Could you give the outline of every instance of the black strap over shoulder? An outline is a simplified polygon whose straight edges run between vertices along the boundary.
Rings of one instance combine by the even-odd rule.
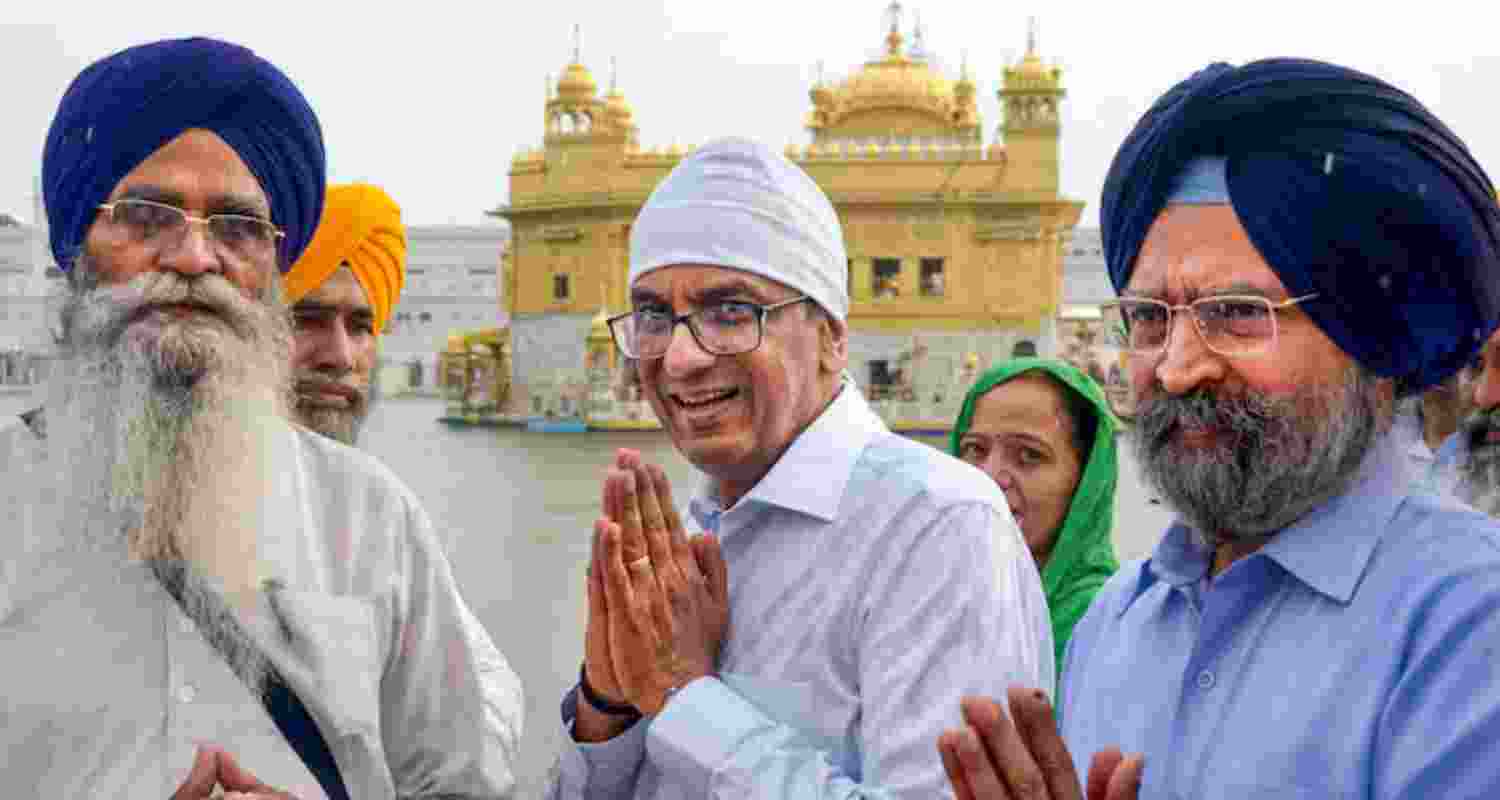
[[[318,782],[329,800],[352,800],[326,740],[303,703],[272,667],[267,677],[264,691],[260,693],[262,703],[284,738]],[[179,606],[183,607],[182,587],[183,569],[180,564],[158,564],[153,567],[162,585]]]
[[[283,736],[317,780],[330,800],[350,800],[350,796],[326,741],[303,703],[274,670],[269,677],[262,701]]]

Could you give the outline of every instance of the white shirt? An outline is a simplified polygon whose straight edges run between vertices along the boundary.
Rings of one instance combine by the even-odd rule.
[[[353,798],[498,797],[511,792],[524,707],[518,679],[462,601],[428,518],[406,487],[375,459],[313,433],[286,426],[296,464],[266,493],[282,514],[267,526],[261,546],[281,588],[248,627],[318,725]],[[44,443],[18,420],[0,421],[0,596],[0,755],[0,783],[9,797],[159,798],[169,796],[187,775],[198,743],[221,744],[262,781],[302,798],[323,798],[323,792],[267,714],[143,565],[126,560],[122,545],[87,548],[68,543],[52,515]]]
[[[980,471],[939,451],[889,432],[851,384],[793,444],[753,490],[725,511],[706,488],[689,505],[693,519],[719,536],[730,574],[731,626],[719,658],[719,677],[699,679],[678,692],[661,712],[606,743],[578,744],[567,737],[550,794],[555,798],[932,798],[952,795],[936,746],[941,731],[961,725],[959,701],[966,693],[1002,697],[1011,684],[1052,689],[1054,672],[1050,623],[1038,573],[999,488]],[[571,691],[563,702],[563,723],[571,727],[576,697]]]

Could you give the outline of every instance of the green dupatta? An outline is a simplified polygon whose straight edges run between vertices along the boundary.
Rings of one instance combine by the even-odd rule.
[[[1013,358],[986,371],[968,392],[950,436],[950,453],[957,457],[962,436],[972,424],[976,400],[996,386],[1026,372],[1038,371],[1048,373],[1084,399],[1095,413],[1096,425],[1094,440],[1067,513],[1041,577],[1052,623],[1057,669],[1060,677],[1067,642],[1076,623],[1081,619],[1095,595],[1118,567],[1111,539],[1115,493],[1118,474],[1116,432],[1118,425],[1101,388],[1092,378],[1063,361],[1037,358]]]

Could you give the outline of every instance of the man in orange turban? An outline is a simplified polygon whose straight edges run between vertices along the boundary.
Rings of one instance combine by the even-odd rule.
[[[404,283],[407,244],[399,206],[382,190],[374,185],[356,183],[332,186],[328,190],[321,219],[312,242],[285,278],[284,290],[292,311],[295,327],[294,363],[297,419],[308,428],[352,446],[370,408],[371,377],[377,360],[377,342]]]

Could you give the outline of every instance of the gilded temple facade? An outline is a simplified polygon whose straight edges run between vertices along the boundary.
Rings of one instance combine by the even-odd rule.
[[[892,5],[882,56],[860,66],[843,80],[815,82],[805,123],[811,140],[784,151],[827,192],[839,215],[846,243],[851,294],[851,373],[888,418],[940,419],[956,411],[963,376],[1014,353],[1057,352],[1056,320],[1062,303],[1063,247],[1083,205],[1059,194],[1060,104],[1065,94],[1060,68],[1043,64],[1032,35],[1023,59],[1003,71],[997,89],[1004,117],[987,143],[976,101],[980,87],[966,71],[952,79],[933,67],[917,48],[907,48],[897,3]],[[553,395],[583,383],[590,327],[600,313],[618,313],[627,307],[628,237],[632,221],[654,187],[686,154],[678,148],[642,148],[633,109],[614,85],[603,95],[575,53],[545,102],[542,146],[516,155],[509,173],[510,204],[491,212],[510,221],[513,239],[503,290],[513,351],[512,413],[541,413]]]

